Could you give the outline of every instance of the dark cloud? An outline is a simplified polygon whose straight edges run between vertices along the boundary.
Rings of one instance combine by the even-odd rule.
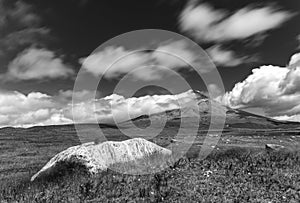
[[[62,78],[66,78],[72,76],[74,72],[68,65],[64,64],[63,60],[53,52],[46,49],[29,48],[20,53],[15,59],[8,64],[8,69],[6,73],[0,75],[0,78],[6,81],[34,80],[47,79]]]
[[[34,13],[33,8],[32,6],[22,1],[15,1],[12,5],[10,1],[5,0],[1,0],[0,3],[0,12],[1,10],[0,17],[0,27],[1,33],[10,32],[10,31],[24,29],[30,27],[36,27],[40,25],[41,19],[38,15]]]
[[[44,27],[39,27],[41,28],[29,28],[18,31],[13,32],[8,34],[1,39],[0,40],[0,45],[4,51],[12,51],[17,50],[22,47],[25,47],[35,45],[42,45],[47,41],[49,40],[49,36],[47,35],[51,32],[48,28]]]
[[[45,46],[45,44],[52,37],[49,37],[50,29],[46,27],[42,26],[42,20],[40,16],[34,11],[34,7],[29,4],[24,2],[20,0],[16,1],[0,0],[0,55],[4,58],[9,58],[14,55],[26,48],[33,46]]]

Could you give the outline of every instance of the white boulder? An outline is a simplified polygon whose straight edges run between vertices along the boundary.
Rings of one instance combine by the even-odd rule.
[[[144,158],[155,153],[158,153],[164,155],[171,155],[171,151],[155,144],[142,138],[135,138],[119,142],[115,141],[107,141],[102,143],[96,144],[93,142],[87,143],[80,145],[71,147],[61,152],[56,155],[38,172],[32,176],[31,181],[33,181],[42,174],[46,172],[50,172],[59,163],[63,162],[68,163],[68,162],[81,164],[86,167],[88,171],[92,174],[96,174],[100,171],[107,170],[110,165],[118,163],[125,163],[130,162]]]

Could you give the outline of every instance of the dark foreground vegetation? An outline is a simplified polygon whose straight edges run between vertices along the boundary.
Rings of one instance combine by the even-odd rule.
[[[111,171],[104,172],[94,177],[87,175],[83,169],[79,166],[63,165],[56,173],[51,176],[47,176],[34,182],[29,182],[29,177],[25,177],[17,181],[1,183],[0,202],[118,202],[261,202],[299,202],[300,198],[300,156],[299,152],[282,151],[251,151],[239,148],[220,150],[213,153],[205,160],[183,158],[163,171],[156,174],[135,176],[131,175],[124,175]]]

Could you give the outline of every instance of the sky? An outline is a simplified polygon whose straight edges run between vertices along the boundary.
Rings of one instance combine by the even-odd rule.
[[[28,126],[72,123],[74,119],[84,123],[92,121],[91,114],[96,113],[99,121],[110,121],[114,110],[121,118],[124,112],[136,116],[146,112],[150,113],[178,107],[172,94],[179,94],[179,98],[187,98],[191,96],[189,89],[194,89],[211,92],[213,97],[224,104],[235,108],[239,108],[278,119],[300,121],[300,54],[300,13],[300,2],[296,0],[267,0],[262,2],[258,0],[212,0],[208,1],[184,0],[118,0],[0,0],[0,126]],[[151,35],[126,41],[118,41],[116,37],[126,33],[142,29],[160,29],[180,34],[171,38],[165,36],[158,39],[156,35]],[[170,51],[174,54],[184,57],[189,63],[161,54],[162,51]],[[82,86],[74,91],[74,85],[80,71],[83,71]],[[210,76],[214,71],[215,66],[222,80],[223,87]],[[192,69],[191,64],[198,66],[202,76],[208,79],[208,84]],[[105,68],[127,53],[129,56],[112,65],[110,69]],[[115,90],[124,75],[128,79]],[[178,73],[189,85],[179,82]],[[204,51],[196,52],[195,45],[199,45]],[[130,88],[144,87],[131,93]],[[97,88],[88,88],[99,81]],[[136,71],[135,67],[147,66]],[[108,46],[98,47],[106,42]],[[92,106],[96,104],[97,108],[96,112]],[[142,48],[146,50],[133,53]],[[72,95],[75,100],[72,106]]]

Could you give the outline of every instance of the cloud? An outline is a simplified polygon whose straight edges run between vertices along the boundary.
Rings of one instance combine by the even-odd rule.
[[[40,92],[33,92],[26,95],[19,92],[0,92],[0,127],[9,126],[19,126],[26,127],[40,125],[54,125],[72,123],[75,121],[81,123],[85,123],[94,122],[96,117],[100,123],[109,123],[113,122],[113,116],[115,116],[117,122],[123,121],[132,118],[149,113],[150,114],[172,109],[179,108],[180,103],[187,104],[194,100],[195,96],[191,90],[177,95],[158,95],[138,97],[126,98],[120,95],[114,94],[100,99],[91,97],[89,97],[95,93],[87,90],[76,92],[74,94],[76,98],[73,106],[70,96],[73,92],[69,90],[65,91],[61,91],[56,95],[51,96]]]
[[[289,117],[294,118],[299,118],[300,112],[300,63],[299,56],[298,54],[291,57],[290,64],[286,67],[281,67],[270,65],[266,65],[252,70],[252,74],[248,76],[245,80],[236,84],[232,90],[221,97],[218,98],[225,104],[235,108],[262,108],[268,116],[280,118],[285,118]]]
[[[5,53],[6,52],[17,50],[22,47],[24,47],[34,45],[43,45],[45,41],[48,41],[49,37],[50,30],[48,28],[42,27],[40,28],[29,28],[18,31],[13,32],[8,34],[1,39],[0,40],[0,44],[3,49],[5,49]]]
[[[0,6],[1,4],[0,11],[1,11],[0,16],[0,28],[1,30],[14,28],[15,29],[20,29],[39,25],[41,21],[41,19],[38,15],[33,12],[33,7],[30,5],[22,1],[16,1],[11,7],[7,2],[9,1],[1,0],[0,1]]]
[[[151,58],[152,58],[157,61],[159,65],[175,69],[187,66],[189,62],[192,66],[195,63],[199,63],[201,62],[197,60],[199,56],[196,55],[188,46],[184,41],[172,41],[174,42],[166,43],[162,44],[156,48],[156,50],[152,53]]]
[[[290,66],[299,66],[300,64],[300,53],[297,53],[293,55],[290,60],[289,65]]]
[[[226,50],[221,48],[222,47],[218,45],[214,45],[206,50],[208,53],[208,54],[216,64],[217,65],[225,66],[227,67],[231,67],[239,65],[253,60],[255,59],[250,60],[250,58],[245,56],[241,57],[236,56],[234,52],[230,50]]]
[[[97,100],[101,95],[99,91],[97,91],[95,92],[87,90],[76,91],[70,90],[59,90],[58,95],[55,95],[55,99],[56,99],[62,102],[66,103],[72,100],[73,98],[74,102],[80,102],[96,98]]]
[[[300,34],[299,34],[296,39],[298,43],[298,47],[296,48],[300,49]]]
[[[110,79],[119,77],[124,74],[130,73],[134,77],[143,80],[152,80],[161,79],[166,72],[164,71],[162,67],[175,71],[182,68],[191,69],[189,65],[196,66],[201,66],[201,71],[206,72],[210,71],[208,66],[202,65],[201,57],[197,56],[191,48],[183,41],[174,41],[159,45],[154,51],[147,52],[135,50],[127,50],[123,47],[107,47],[103,50],[92,54],[86,58],[81,60],[84,69],[96,76],[102,75],[106,78]]]
[[[70,122],[70,120],[66,120],[65,118],[61,117],[61,112],[59,104],[52,100],[51,96],[41,93],[37,92],[33,92],[27,95],[15,91],[13,92],[0,92],[0,126],[26,126],[39,125],[56,124],[60,124]]]
[[[33,92],[27,95],[27,96],[19,92],[13,91],[15,92],[7,92],[1,93],[0,101],[0,105],[1,115],[8,114],[18,114],[19,112],[36,111],[40,109],[52,107],[55,107],[55,103],[51,100],[51,97],[45,94],[37,92]]]
[[[0,127],[6,126],[10,126],[27,127],[39,125],[55,125],[73,123],[72,106],[72,95],[74,95],[76,103],[82,102],[83,105],[86,101],[85,108],[86,110],[94,99],[92,96],[95,93],[87,90],[75,92],[68,90],[65,91],[61,90],[58,94],[53,96],[38,92],[32,92],[26,95],[22,93],[15,91],[0,91]],[[93,116],[91,113],[89,117]]]
[[[273,117],[274,119],[286,121],[294,121],[299,122],[300,120],[300,114],[296,115],[288,116],[287,115],[281,116],[277,116]]]
[[[148,54],[139,52],[134,52],[126,50],[122,47],[106,47],[103,51],[97,52],[89,56],[83,60],[83,67],[89,72],[95,75],[103,75],[108,78],[112,78],[117,77],[121,74],[126,73],[138,67],[145,65],[149,62]]]
[[[222,91],[219,86],[218,86],[215,84],[212,83],[208,85],[207,88],[210,94],[211,99],[212,98],[216,98],[222,95]]]
[[[182,104],[188,103],[195,100],[195,96],[192,91],[188,91],[177,95],[149,95],[141,97],[136,97],[126,98],[120,95],[115,94],[99,99],[88,102],[80,102],[73,106],[73,116],[76,116],[75,120],[81,122],[89,120],[89,121],[93,121],[95,114],[97,118],[100,122],[120,122],[124,121],[146,114],[151,114],[179,108],[181,103]]]
[[[50,33],[50,29],[41,25],[42,20],[40,16],[35,12],[35,8],[31,5],[21,0],[10,2],[7,0],[0,0],[0,58],[4,61],[2,65],[7,67],[7,72],[0,75],[1,80],[6,81],[31,80],[36,79],[42,79],[65,78],[73,74],[73,70],[65,64],[63,62],[61,58],[56,56],[53,52],[46,49],[32,48],[35,47],[45,47],[46,43],[53,39],[49,34]],[[11,61],[10,61],[12,57],[16,57]]]
[[[13,52],[19,51],[20,48],[24,48],[24,46],[43,45],[45,41],[49,41],[49,34],[50,30],[46,27],[42,27],[41,24],[42,20],[40,16],[35,13],[33,6],[20,0],[17,1],[12,4],[6,0],[0,0],[0,52],[4,53]]]
[[[205,2],[199,5],[194,5],[193,3],[189,3],[179,17],[179,25],[181,30],[188,33],[199,41],[208,42],[223,42],[233,40],[241,40],[261,34],[273,29],[277,28],[286,21],[295,15],[290,12],[281,10],[271,6],[261,7],[256,7],[258,8],[248,6],[240,9],[233,13],[219,9],[217,10]]]
[[[61,58],[55,56],[53,52],[45,49],[29,48],[24,51],[17,56],[14,60],[9,63],[7,73],[0,75],[5,80],[26,80],[39,79],[52,78],[50,79],[57,78],[65,78],[70,76],[74,74],[74,72],[71,68],[64,64]]]

